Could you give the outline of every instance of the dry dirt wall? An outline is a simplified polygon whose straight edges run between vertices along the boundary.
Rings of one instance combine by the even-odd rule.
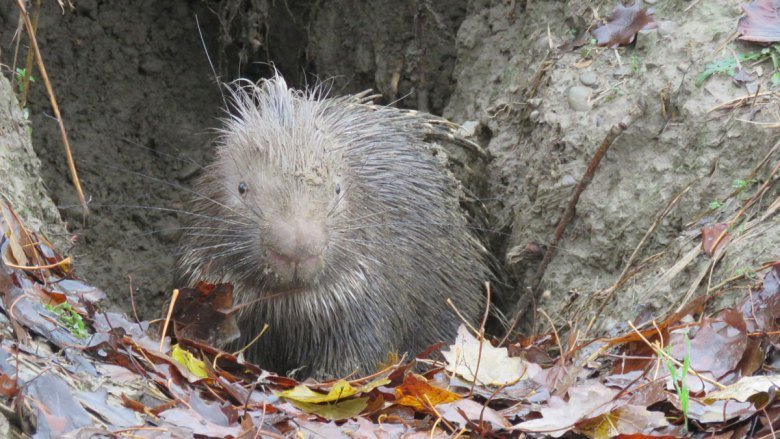
[[[549,245],[559,218],[586,166],[610,128],[620,122],[634,106],[642,106],[643,114],[615,141],[577,206],[575,219],[568,228],[541,284],[552,293],[540,306],[564,322],[573,318],[571,311],[616,282],[630,256],[664,209],[686,188],[690,188],[649,238],[636,261],[663,251],[658,274],[675,262],[678,238],[686,237],[686,251],[699,243],[695,240],[702,225],[731,219],[745,196],[728,199],[738,179],[745,179],[773,146],[779,132],[750,122],[772,122],[779,108],[777,99],[759,103],[760,111],[709,111],[719,104],[747,94],[746,88],[735,85],[727,75],[713,77],[697,88],[695,80],[709,62],[761,48],[725,41],[735,29],[740,12],[735,2],[710,1],[691,6],[688,2],[657,2],[655,16],[659,29],[641,33],[635,46],[613,50],[589,45],[577,50],[556,49],[568,39],[575,17],[584,17],[587,23],[595,22],[589,2],[526,2],[524,11],[510,4],[474,1],[458,33],[458,64],[455,71],[457,85],[444,115],[457,121],[478,120],[492,135],[487,146],[494,159],[488,172],[492,199],[488,202],[498,224],[512,224],[508,258],[525,286],[530,284],[539,262],[538,254],[527,254],[526,248]],[[683,299],[683,292],[666,284],[661,289],[638,288],[615,298],[603,312],[618,321],[633,318],[638,306],[649,303],[662,309]],[[754,243],[752,256],[721,266],[710,279],[713,285],[735,273],[738,268],[756,267],[779,256],[777,227],[761,233],[763,241]],[[747,189],[754,190],[769,173],[765,168]],[[724,206],[710,211],[711,202],[729,199]],[[707,265],[710,260],[702,253],[692,262]],[[766,208],[775,197],[767,196],[756,211]],[[611,6],[598,8],[599,15],[606,16]],[[664,111],[678,113],[673,119],[664,118]],[[767,71],[761,79],[767,84]]]
[[[18,206],[17,212],[29,227],[37,232],[42,231],[62,245],[66,243],[64,225],[54,204],[51,200],[40,176],[40,162],[32,146],[30,133],[31,125],[25,112],[19,107],[16,92],[6,78],[0,76],[0,177],[0,194],[15,206]]]

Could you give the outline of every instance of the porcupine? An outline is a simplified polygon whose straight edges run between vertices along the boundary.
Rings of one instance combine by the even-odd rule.
[[[191,218],[183,236],[177,276],[181,285],[201,280],[232,283],[237,304],[253,302],[238,314],[241,347],[252,340],[267,322],[269,330],[245,352],[249,360],[280,374],[296,368],[305,376],[334,377],[373,372],[391,351],[416,354],[435,342],[452,340],[461,320],[447,303],[448,297],[465,319],[475,324],[485,307],[484,283],[492,277],[486,249],[474,234],[459,203],[459,184],[446,170],[431,140],[453,138],[451,124],[434,116],[373,104],[366,93],[329,99],[317,91],[292,91],[279,75],[256,83],[245,81],[229,88],[234,111],[221,130],[214,162],[207,166],[194,191],[200,194],[190,204]]]

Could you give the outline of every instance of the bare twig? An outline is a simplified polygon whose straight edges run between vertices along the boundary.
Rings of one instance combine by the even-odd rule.
[[[771,96],[775,96],[780,97],[780,93],[769,90],[771,91],[759,92],[757,91],[756,93],[744,95],[719,104],[707,111],[707,113],[723,109],[731,109],[746,105],[751,102],[754,104],[758,97]]]
[[[486,322],[489,314],[491,294],[490,282],[485,282],[486,292],[486,309],[480,326],[479,337],[479,346],[477,362],[474,373],[474,379],[472,382],[468,397],[471,397],[475,388],[478,374],[480,369],[483,351],[483,345],[485,341],[484,335]]]
[[[55,96],[53,89],[48,76],[36,38],[34,29],[27,12],[23,0],[15,0],[18,8],[30,41],[30,45],[34,53],[37,63],[38,69],[44,82],[56,120],[57,120],[61,136],[65,151],[71,178],[79,197],[83,212],[85,216],[89,213],[86,200],[78,176],[64,125]]]
[[[168,327],[171,320],[171,317],[174,309],[175,303],[179,295],[179,289],[174,289],[169,307],[163,327],[160,340],[158,352],[163,352],[164,342]]]
[[[580,181],[575,188],[572,196],[556,228],[554,237],[548,246],[541,263],[535,275],[532,284],[536,299],[540,298],[539,297],[541,282],[547,267],[554,256],[557,248],[568,224],[573,220],[577,204],[581,195],[591,182],[599,165],[601,160],[617,137],[620,135],[640,117],[644,112],[642,105],[635,105],[624,118],[610,129],[599,147],[596,151]]]

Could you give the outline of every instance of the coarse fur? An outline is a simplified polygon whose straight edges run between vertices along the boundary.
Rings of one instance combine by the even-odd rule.
[[[472,232],[459,204],[457,183],[444,167],[428,141],[438,128],[443,137],[452,137],[436,117],[372,104],[364,95],[324,98],[320,87],[309,92],[291,90],[279,75],[255,84],[244,81],[230,87],[234,110],[222,129],[215,161],[205,169],[190,209],[194,214],[182,239],[183,254],[178,263],[179,283],[228,282],[234,285],[236,304],[253,302],[239,313],[240,346],[250,342],[267,322],[270,330],[246,352],[249,359],[268,369],[282,373],[299,368],[305,376],[334,377],[373,372],[391,351],[418,353],[434,342],[452,340],[461,321],[447,303],[447,298],[473,324],[484,309],[484,282],[491,279],[486,250]]]

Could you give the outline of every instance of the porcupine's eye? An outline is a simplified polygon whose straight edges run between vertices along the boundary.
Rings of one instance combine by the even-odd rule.
[[[341,187],[340,183],[336,183],[335,188],[335,192],[337,196],[341,194]]]
[[[241,196],[245,195],[248,190],[248,187],[246,183],[244,182],[240,182],[238,186],[238,191]]]

